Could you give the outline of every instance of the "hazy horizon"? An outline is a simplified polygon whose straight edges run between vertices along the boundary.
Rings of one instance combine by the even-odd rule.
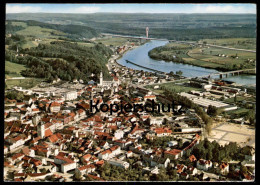
[[[81,14],[104,13],[149,13],[153,14],[172,13],[192,14],[196,13],[205,14],[209,13],[214,14],[256,14],[256,4],[250,3],[239,4],[223,3],[222,4],[218,3],[198,4],[200,3],[186,3],[182,4],[180,3],[176,4],[170,3],[161,3],[147,4],[143,3],[129,4],[123,4],[117,3],[111,4],[66,4],[68,3],[60,4],[40,4],[36,3],[32,4],[19,4],[7,3],[6,6],[6,13],[64,13]]]

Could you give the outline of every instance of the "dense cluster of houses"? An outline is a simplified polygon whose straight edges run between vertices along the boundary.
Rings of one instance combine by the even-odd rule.
[[[24,98],[22,102],[12,99],[5,98],[4,147],[4,179],[11,181],[36,181],[40,180],[63,181],[74,180],[75,176],[83,178],[87,176],[98,181],[103,181],[98,169],[106,163],[125,169],[130,167],[129,159],[133,158],[138,159],[136,163],[146,172],[153,174],[159,174],[161,167],[170,167],[176,169],[181,179],[187,179],[191,176],[196,176],[199,170],[206,171],[214,166],[210,160],[198,159],[192,155],[187,158],[194,163],[193,167],[182,164],[174,165],[173,161],[182,158],[186,154],[187,150],[191,151],[195,145],[201,141],[201,129],[191,124],[192,120],[197,119],[196,114],[190,110],[182,110],[179,115],[172,117],[164,115],[160,116],[155,116],[146,112],[115,112],[111,114],[103,112],[90,113],[90,99],[95,103],[119,103],[126,104],[129,99],[133,103],[144,104],[149,103],[153,100],[157,101],[168,98],[160,95],[156,95],[146,89],[138,88],[131,92],[128,84],[124,87],[123,83],[129,81],[139,84],[158,82],[158,76],[152,76],[143,72],[125,68],[120,68],[114,65],[111,71],[112,81],[104,81],[101,71],[99,84],[91,81],[87,84],[78,83],[61,85],[61,87],[35,88],[28,90],[18,88],[14,89],[24,93]],[[166,148],[150,146],[146,147],[139,142],[144,139],[152,140],[172,135],[176,140],[168,142]],[[224,176],[229,172],[229,163],[222,163],[218,167]],[[177,140],[186,141],[185,148],[179,146]],[[165,76],[159,79],[168,79],[171,77]],[[172,128],[178,126],[178,131]]]

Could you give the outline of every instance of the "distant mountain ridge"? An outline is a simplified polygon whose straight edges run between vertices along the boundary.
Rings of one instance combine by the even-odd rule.
[[[82,14],[40,13],[20,13],[18,14],[6,14],[6,20],[33,20],[47,23],[63,25],[70,25],[70,24],[90,27],[102,33],[109,33],[127,35],[145,36],[145,29],[148,25],[149,29],[149,37],[160,38],[164,38],[176,40],[193,40],[221,38],[230,38],[234,37],[239,38],[256,38],[256,14],[143,14],[139,13],[135,14],[123,13],[104,13]]]

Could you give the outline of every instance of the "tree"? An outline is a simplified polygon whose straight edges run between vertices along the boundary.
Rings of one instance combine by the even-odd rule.
[[[242,165],[240,170],[242,170],[240,171],[244,174],[247,174],[247,170],[248,171],[246,166]]]
[[[181,76],[183,73],[180,69],[179,71],[176,71],[176,74]]]
[[[168,123],[168,119],[166,117],[165,119],[164,117],[163,122],[162,124],[165,125]]]
[[[85,175],[85,179],[83,180],[88,181],[93,181],[93,180],[89,175]]]
[[[254,110],[252,111],[248,111],[246,115],[246,119],[249,120],[249,121],[251,125],[255,125],[255,111]]]
[[[209,104],[207,111],[208,114],[215,117],[217,114],[218,116],[219,111],[217,107],[210,105]]]
[[[169,181],[169,177],[166,173],[166,169],[165,168],[161,168],[159,169],[160,173],[156,175],[156,180],[159,181]]]
[[[22,101],[24,98],[24,96],[22,92],[15,91],[11,91],[7,93],[6,96],[8,99],[16,99],[18,101]]]
[[[234,101],[236,104],[237,102],[237,96],[235,94]]]
[[[82,177],[80,173],[76,172],[74,175],[75,180],[77,181],[81,181]]]
[[[178,142],[178,147],[181,148],[183,147],[183,142],[181,138]]]

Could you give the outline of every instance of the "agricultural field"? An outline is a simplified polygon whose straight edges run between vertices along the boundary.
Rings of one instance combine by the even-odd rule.
[[[92,47],[96,44],[93,43],[85,42],[77,42],[78,45],[81,45],[87,47]]]
[[[17,22],[13,21],[12,24],[14,26],[21,26],[25,28],[27,27],[27,24],[24,22]]]
[[[100,38],[95,40],[96,43],[102,42],[101,43],[107,46],[121,46],[127,43],[131,43],[137,41],[137,40],[130,39],[126,38],[122,38],[116,37],[118,38],[113,37],[113,38],[106,37],[104,38]]]
[[[20,64],[14,63],[7,61],[5,61],[5,70],[6,78],[17,77],[22,77],[22,75],[20,73],[21,71],[26,69],[26,67],[25,66]]]
[[[16,34],[30,37],[39,38],[41,39],[46,38],[56,38],[60,35],[61,36],[66,35],[66,34],[60,31],[55,30],[46,28],[43,28],[39,26],[29,26],[25,28],[25,29],[17,31]]]
[[[163,46],[155,48],[148,53],[151,58],[182,63],[189,64],[202,67],[215,69],[225,71],[255,68],[256,53],[241,51],[231,50],[206,46],[191,46],[190,44],[176,43],[172,42]],[[230,43],[237,42],[242,43],[252,41],[252,47],[251,48],[255,47],[254,43],[253,45],[254,39],[229,39],[230,42],[229,47],[236,47]],[[217,45],[218,44],[223,43],[224,39],[215,39]]]
[[[15,86],[19,86],[25,89],[31,88],[37,85],[43,81],[45,79],[35,78],[26,78],[24,79],[12,79],[6,80],[7,89],[11,88]]]
[[[207,44],[211,44],[224,46],[229,47],[243,49],[256,50],[256,38],[227,38],[223,39],[206,39],[199,41],[201,43],[206,42]]]
[[[255,102],[256,100],[256,98],[252,96],[253,97],[249,97],[237,96],[236,98],[236,102],[241,102],[246,101]],[[235,98],[234,97],[224,100],[225,103],[230,103],[228,104],[232,103],[235,103],[235,99],[234,101]]]
[[[152,89],[157,93],[162,94],[164,91],[166,89],[176,93],[184,92],[188,92],[193,90],[198,91],[202,90],[200,88],[190,87],[179,84],[173,83],[175,82],[169,82],[171,83],[167,83],[159,85],[159,89],[154,90],[154,85],[150,85],[146,86],[147,88]]]
[[[203,48],[195,48],[189,51],[188,54],[191,58],[203,61],[207,63],[208,64],[214,63],[213,65],[226,68],[228,64],[229,65],[231,66],[234,65],[243,66],[245,65],[249,67],[251,66],[252,68],[255,63],[256,55],[255,53],[248,52],[242,51],[238,51],[209,47],[205,47]],[[254,60],[252,61],[250,63],[250,60]],[[246,60],[250,59],[249,60],[249,61]]]
[[[251,109],[241,108],[239,108],[235,110],[228,111],[227,114],[230,115],[231,118],[238,118],[246,116],[249,111],[251,111]]]

